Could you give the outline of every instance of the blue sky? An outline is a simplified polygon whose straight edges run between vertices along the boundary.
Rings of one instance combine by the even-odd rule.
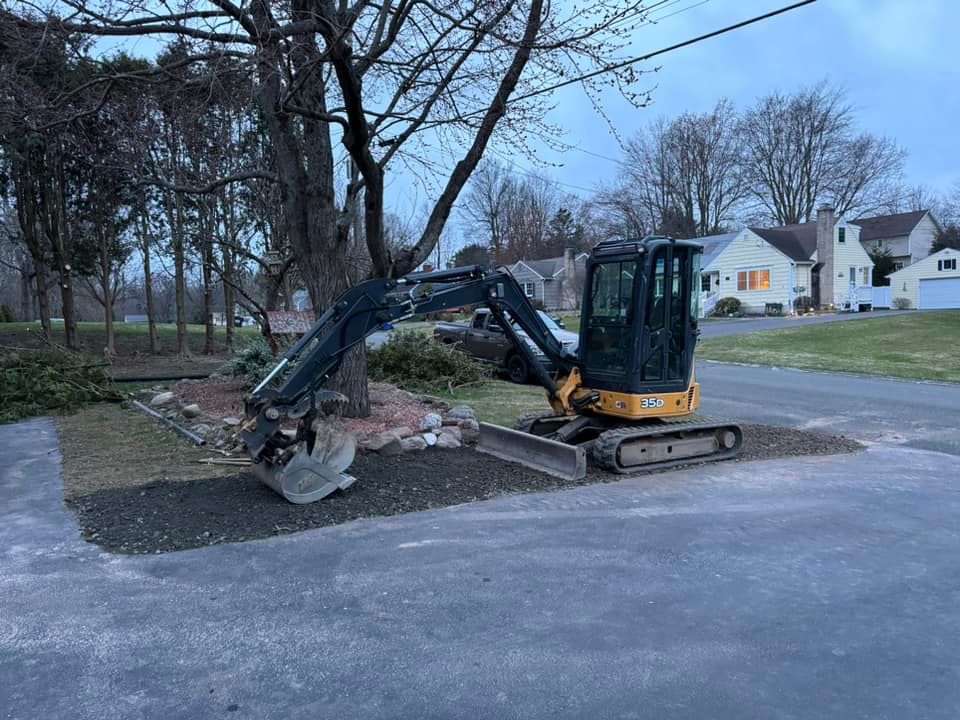
[[[820,0],[815,4],[669,54],[655,60],[662,69],[644,79],[655,87],[651,106],[637,111],[612,92],[605,98],[610,117],[626,138],[659,115],[673,116],[686,111],[696,112],[709,110],[721,96],[730,97],[740,108],[750,105],[756,98],[775,90],[788,91],[826,78],[844,89],[862,130],[895,139],[907,152],[906,181],[944,191],[960,179],[960,63],[956,49],[960,4],[951,0]],[[690,9],[636,31],[633,49],[642,54],[788,4],[788,0],[711,0],[693,7],[698,0],[682,0],[674,7]],[[551,120],[566,128],[565,141],[590,152],[615,158],[620,157],[620,147],[604,122],[598,119],[578,87],[559,92]],[[542,170],[577,192],[572,186],[591,188],[614,177],[616,164],[583,152],[556,153],[542,147],[538,154],[548,162],[562,165]],[[517,165],[534,168],[530,161],[516,160]]]

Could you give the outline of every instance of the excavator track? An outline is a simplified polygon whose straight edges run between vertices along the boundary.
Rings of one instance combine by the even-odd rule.
[[[694,462],[705,462],[732,458],[738,454],[742,445],[742,430],[737,424],[726,420],[711,418],[672,420],[663,419],[647,424],[614,428],[600,433],[592,443],[591,454],[594,464],[608,471],[624,474],[657,470]]]

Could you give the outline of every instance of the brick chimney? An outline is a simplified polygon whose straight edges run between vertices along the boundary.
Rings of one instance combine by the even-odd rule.
[[[824,308],[833,304],[834,298],[835,267],[834,262],[834,242],[835,208],[828,204],[823,204],[817,210],[816,228],[817,236],[817,261],[821,266],[819,274],[819,283],[820,307]]]
[[[579,302],[579,290],[577,282],[576,267],[576,249],[573,247],[566,247],[564,254],[564,273],[563,296],[565,309],[572,309],[576,308]]]

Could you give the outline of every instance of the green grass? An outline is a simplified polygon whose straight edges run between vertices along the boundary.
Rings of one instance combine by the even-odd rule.
[[[149,336],[147,323],[128,323],[118,322],[114,325],[117,350],[119,356],[149,352]],[[36,335],[41,331],[39,322],[0,323],[0,345],[16,345],[28,347],[36,347],[42,344]],[[105,324],[101,322],[80,322],[77,327],[82,350],[100,355],[106,340]],[[161,353],[175,353],[176,333],[176,324],[157,324],[157,330]],[[203,349],[204,325],[187,325],[187,339],[191,352],[199,353]],[[225,327],[216,327],[214,337],[215,352],[225,353]],[[259,334],[259,327],[235,328],[235,338],[239,340]],[[52,340],[61,345],[64,341],[63,324],[55,324],[52,329]]]
[[[500,380],[493,380],[479,386],[458,389],[453,393],[445,392],[438,395],[451,404],[467,404],[473,407],[479,420],[512,427],[514,422],[519,416],[532,411],[546,411],[550,409],[547,403],[545,392],[541,387],[530,385],[518,385]]]
[[[580,327],[580,317],[579,312],[575,314],[563,314],[560,316],[566,330],[575,333],[579,333]]]
[[[914,379],[960,382],[960,311],[939,311],[832,323],[703,340],[698,344],[697,357],[703,359],[831,371],[842,371]]]

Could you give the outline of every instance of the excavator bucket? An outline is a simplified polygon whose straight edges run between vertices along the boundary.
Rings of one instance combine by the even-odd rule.
[[[355,482],[355,478],[343,472],[352,464],[356,451],[355,437],[335,427],[320,426],[315,428],[316,432],[312,453],[302,446],[284,465],[266,460],[254,464],[252,468],[254,475],[269,487],[289,501],[296,504],[306,504],[322,499],[339,489],[345,490]]]
[[[481,422],[479,440],[477,448],[481,452],[543,472],[567,480],[578,480],[585,477],[587,464],[585,451],[582,447],[488,423]]]

